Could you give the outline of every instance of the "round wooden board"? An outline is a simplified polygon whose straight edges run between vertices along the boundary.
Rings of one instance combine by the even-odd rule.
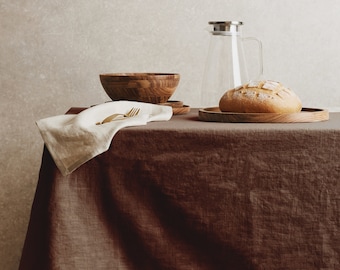
[[[181,106],[183,107],[175,107],[171,108],[173,109],[173,114],[176,115],[185,114],[190,112],[190,106],[186,105]]]
[[[214,122],[237,123],[300,123],[325,121],[329,119],[329,114],[327,110],[310,108],[302,108],[301,112],[297,113],[280,114],[276,113],[245,113],[225,112],[221,112],[218,107],[211,107],[209,108],[199,109],[199,118],[201,121]]]
[[[168,100],[167,102],[163,103],[159,103],[159,105],[166,105],[170,106],[174,108],[180,108],[184,106],[182,105],[184,105],[182,101],[178,101]]]
[[[159,103],[157,104],[162,105],[171,106],[173,110],[173,114],[176,115],[185,114],[189,112],[190,112],[190,106],[186,105],[184,105],[182,101],[176,101],[168,100],[167,102],[163,103]]]

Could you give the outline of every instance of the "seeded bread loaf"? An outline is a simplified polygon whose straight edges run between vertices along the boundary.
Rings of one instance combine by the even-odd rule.
[[[219,107],[222,112],[256,113],[293,113],[301,111],[302,105],[298,96],[291,90],[283,86],[281,83],[268,80],[252,82],[228,91],[220,98]]]

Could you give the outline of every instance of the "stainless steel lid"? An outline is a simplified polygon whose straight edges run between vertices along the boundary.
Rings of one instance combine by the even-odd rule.
[[[238,32],[241,25],[243,25],[243,22],[239,21],[210,21],[209,24],[214,26],[213,31],[215,32]]]

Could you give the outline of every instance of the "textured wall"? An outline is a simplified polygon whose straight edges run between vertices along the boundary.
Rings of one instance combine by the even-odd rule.
[[[104,72],[137,72],[141,71],[178,72],[182,75],[180,84],[172,99],[181,100],[194,107],[199,105],[201,77],[208,48],[209,36],[205,29],[209,20],[242,20],[245,25],[243,31],[245,36],[256,36],[263,41],[265,76],[270,79],[278,80],[295,90],[302,100],[304,106],[331,107],[340,106],[339,72],[340,68],[340,23],[338,16],[340,9],[340,0],[287,0],[283,1],[263,0],[207,0],[162,0],[113,0],[91,1],[69,0],[62,1],[48,0],[0,0],[0,108],[1,115],[0,185],[0,269],[17,269],[23,243],[39,170],[43,144],[34,122],[38,119],[64,113],[70,106],[87,106],[108,100],[99,82],[98,74]]]

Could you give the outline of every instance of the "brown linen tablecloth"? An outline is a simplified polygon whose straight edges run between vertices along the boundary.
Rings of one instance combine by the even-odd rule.
[[[146,126],[126,128],[118,132],[108,151],[89,161],[70,175],[63,177],[57,169],[47,150],[44,150],[39,180],[33,205],[30,222],[19,269],[184,269],[340,269],[340,113],[330,113],[330,121],[314,123],[282,124],[242,124],[199,122],[196,109],[189,114],[173,117],[171,121],[150,123]]]

